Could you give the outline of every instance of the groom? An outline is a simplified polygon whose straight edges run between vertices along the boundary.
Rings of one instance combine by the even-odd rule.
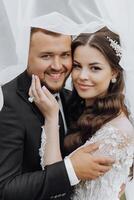
[[[66,103],[68,91],[64,89],[62,89],[67,78],[71,70],[72,65],[71,50],[71,37],[66,35],[62,35],[38,28],[33,28],[32,30],[29,51],[28,62],[28,66],[26,70],[16,78],[2,87],[4,99],[4,105],[0,113],[0,200],[35,200],[58,199],[69,199],[71,187],[79,182],[79,180],[92,179],[96,178],[110,169],[113,162],[113,160],[103,157],[97,157],[93,159],[91,155],[89,158],[89,153],[97,149],[97,145],[92,145],[81,149],[74,153],[71,157],[51,165],[46,166],[44,170],[41,169],[39,151],[41,139],[42,126],[44,122],[44,118],[34,103],[29,102],[29,97],[28,93],[31,83],[31,75],[34,74],[38,75],[42,83],[46,85],[48,89],[54,93],[59,91],[65,117],[66,117]],[[65,133],[61,133],[63,138]]]

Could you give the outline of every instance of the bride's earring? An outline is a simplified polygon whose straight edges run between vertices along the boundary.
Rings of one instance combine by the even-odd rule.
[[[117,79],[116,78],[112,78],[111,82],[114,83],[116,83]]]

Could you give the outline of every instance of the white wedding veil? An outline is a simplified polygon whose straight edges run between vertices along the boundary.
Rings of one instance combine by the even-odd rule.
[[[81,5],[81,1],[69,0],[71,1],[55,0],[54,5],[52,0],[46,1],[48,0],[39,0],[41,1],[33,0],[28,1],[24,0],[15,0],[16,4],[13,5],[11,1],[7,0],[1,0],[0,9],[0,22],[1,20],[0,27],[0,85],[2,85],[9,81],[26,69],[29,48],[30,30],[34,26],[43,28],[52,31],[64,34],[74,35],[78,35],[79,33],[85,31],[87,26],[89,32],[93,32],[97,30],[103,26],[99,26],[95,21],[98,14],[99,16],[99,11],[95,3],[95,2],[84,0],[90,7],[89,2],[92,5],[91,8],[97,14],[94,18],[94,15],[88,14],[86,24],[84,21],[84,15],[85,5],[82,9]],[[1,89],[0,91],[0,109],[3,104],[3,99]],[[79,3],[78,4],[78,8],[74,11],[75,4]],[[80,6],[82,10],[81,14],[78,15],[79,10]]]
[[[121,60],[121,64],[125,70],[126,76],[126,91],[128,99],[128,104],[132,113],[134,113],[134,94],[132,90],[133,81],[134,77],[134,63],[133,59],[134,45],[134,41],[133,34],[134,36],[133,17],[133,12],[134,4],[132,0],[124,1],[126,0],[118,0],[118,5],[116,0],[108,1],[104,0],[100,2],[101,1],[82,0],[84,1],[76,0],[70,0],[66,1],[60,0],[56,0],[54,5],[52,0],[46,1],[47,0],[41,1],[33,0],[27,1],[23,0],[19,0],[16,9],[16,19],[13,27],[13,21],[11,24],[11,15],[9,15],[9,7],[7,6],[10,0],[2,0],[0,7],[0,21],[1,19],[0,28],[0,84],[4,84],[5,83],[16,76],[20,73],[26,68],[27,62],[29,44],[30,30],[30,26],[35,26],[45,28],[52,31],[58,32],[64,34],[76,35],[82,32],[92,32],[97,30],[101,28],[106,25],[112,30],[117,32],[120,35],[123,49],[123,56]],[[25,14],[23,12],[25,9]],[[122,9],[122,12],[119,11]],[[41,17],[39,16],[44,15]]]
[[[0,28],[0,84],[2,85],[16,76],[23,71],[26,67],[27,63],[28,51],[29,47],[30,27],[33,26],[41,27],[46,29],[64,34],[76,35],[82,32],[93,32],[101,28],[106,25],[110,29],[117,32],[120,35],[123,49],[123,56],[121,60],[121,65],[125,69],[126,77],[126,85],[127,103],[132,113],[134,113],[134,94],[132,90],[134,83],[134,63],[133,59],[134,45],[134,41],[133,12],[134,4],[132,0],[124,1],[126,0],[118,0],[118,4],[116,0],[102,1],[82,0],[70,0],[66,1],[60,0],[55,0],[54,4],[52,0],[41,0],[39,1],[35,0],[31,0],[27,2],[26,0],[16,0],[16,8],[12,9],[14,12],[14,24],[11,18],[10,8],[11,2],[8,0],[2,0],[0,7],[0,21],[1,19]],[[2,97],[0,103],[2,106]]]

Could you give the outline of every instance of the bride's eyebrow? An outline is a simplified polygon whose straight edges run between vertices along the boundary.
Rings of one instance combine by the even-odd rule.
[[[98,65],[102,63],[94,62],[93,63],[89,63],[89,67],[91,65]]]
[[[88,64],[89,66],[96,65],[100,65],[102,63],[97,62],[93,62]],[[73,64],[74,63],[81,65],[81,63],[75,60],[73,60]]]

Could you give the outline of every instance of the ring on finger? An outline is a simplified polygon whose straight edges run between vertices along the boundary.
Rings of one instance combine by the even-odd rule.
[[[30,96],[28,99],[28,100],[31,104],[34,100],[36,98],[34,96]]]

